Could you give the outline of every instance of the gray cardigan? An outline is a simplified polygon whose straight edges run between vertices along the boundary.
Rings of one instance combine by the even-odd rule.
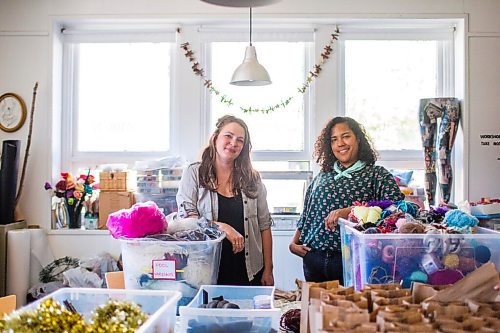
[[[242,192],[242,196],[244,207],[244,228],[246,236],[245,243],[245,249],[246,267],[249,280],[253,280],[254,276],[262,269],[264,264],[261,231],[271,228],[272,219],[269,212],[266,197],[266,188],[260,180],[257,186],[257,196],[255,199],[249,198]],[[199,172],[200,162],[189,165],[184,171],[176,198],[178,207],[178,215],[183,218],[193,215],[207,218],[208,220],[217,221],[218,215],[218,201],[217,192],[209,190],[200,186],[199,179]]]

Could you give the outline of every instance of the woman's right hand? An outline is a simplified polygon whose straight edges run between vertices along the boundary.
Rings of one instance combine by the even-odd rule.
[[[351,211],[352,207],[347,207],[345,208],[337,209],[330,212],[326,219],[325,220],[325,229],[334,231],[338,223],[338,219],[341,218],[347,219],[349,214]]]
[[[245,247],[244,237],[231,226],[225,223],[221,222],[215,222],[219,227],[219,229],[226,233],[226,238],[231,242],[232,246],[233,253],[237,253],[242,251]]]
[[[289,244],[289,250],[294,254],[300,257],[303,257],[312,249],[306,246],[307,245],[297,244],[292,242],[292,243]]]
[[[311,249],[305,245],[301,244],[300,237],[301,239],[301,231],[297,229],[289,245],[289,248],[290,252],[300,257],[304,257]]]

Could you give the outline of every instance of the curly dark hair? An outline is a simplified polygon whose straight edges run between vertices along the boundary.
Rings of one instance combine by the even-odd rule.
[[[260,180],[260,175],[252,166],[250,157],[251,143],[249,130],[245,122],[241,119],[231,115],[226,115],[218,119],[215,130],[211,136],[208,146],[203,150],[201,164],[199,170],[200,185],[212,191],[216,191],[217,187],[217,178],[215,168],[216,154],[216,141],[221,130],[224,126],[230,123],[238,123],[244,130],[245,134],[243,147],[239,155],[234,161],[234,167],[231,175],[232,189],[234,195],[239,195],[242,191],[247,197],[256,198],[257,194],[257,184]]]
[[[322,130],[315,143],[313,156],[316,158],[316,162],[321,166],[321,171],[325,172],[329,172],[333,170],[333,166],[337,159],[333,153],[331,146],[331,135],[332,129],[336,124],[346,123],[353,132],[359,144],[358,153],[358,159],[365,162],[367,165],[374,164],[377,159],[378,154],[373,147],[370,139],[363,126],[353,119],[348,117],[336,117],[331,119]]]

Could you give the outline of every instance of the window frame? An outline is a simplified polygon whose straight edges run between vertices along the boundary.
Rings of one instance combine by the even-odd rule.
[[[61,57],[62,65],[61,80],[62,84],[61,91],[61,113],[60,117],[61,131],[60,135],[61,141],[61,170],[70,170],[75,171],[82,168],[94,168],[100,164],[119,163],[126,163],[131,165],[138,160],[155,159],[174,154],[178,151],[178,145],[174,139],[178,134],[176,123],[178,117],[178,111],[175,107],[175,88],[173,83],[175,79],[176,53],[175,26],[147,25],[127,22],[103,24],[91,22],[76,23],[72,22],[60,23],[59,36],[62,53]],[[77,150],[78,124],[78,109],[77,105],[78,93],[78,79],[79,43],[124,43],[165,42],[172,43],[170,50],[170,95],[169,110],[170,114],[169,133],[169,149],[164,151],[148,152],[82,152]]]
[[[316,29],[309,27],[303,27],[299,25],[287,27],[283,27],[283,25],[263,24],[253,30],[252,37],[253,44],[257,44],[258,49],[258,42],[264,42],[275,41],[279,42],[286,41],[300,41],[305,42],[305,63],[304,82],[308,73],[307,71],[312,69],[315,62],[315,49],[317,41],[315,35]],[[312,128],[312,119],[314,111],[314,84],[311,84],[304,94],[297,96],[302,96],[304,109],[304,149],[300,151],[291,151],[287,150],[273,151],[267,150],[251,151],[252,161],[311,161],[312,146],[315,139],[311,138]],[[200,41],[203,58],[203,63],[207,64],[206,68],[209,78],[211,71],[211,48],[210,44],[213,42],[243,42],[248,43],[248,27],[237,25],[231,26],[231,30],[228,34],[228,26],[223,26],[213,25],[209,27],[203,27],[199,30],[200,34]],[[213,125],[215,121],[212,111],[211,102],[212,94],[206,90],[202,98],[202,109],[209,111],[203,116],[204,129],[202,129],[204,137],[208,137],[212,132]]]
[[[437,41],[437,57],[438,87],[437,96],[454,96],[455,88],[455,55],[454,51],[455,37],[455,25],[447,22],[434,24],[418,22],[414,22],[411,26],[400,24],[396,25],[380,24],[349,25],[342,27],[338,42],[338,71],[339,75],[338,82],[338,105],[339,115],[346,116],[345,95],[346,82],[345,71],[345,40],[430,40]],[[415,169],[423,169],[424,167],[422,160],[422,150],[378,150],[379,158],[378,162],[388,168]]]

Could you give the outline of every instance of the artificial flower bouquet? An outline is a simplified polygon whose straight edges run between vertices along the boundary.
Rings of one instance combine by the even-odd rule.
[[[93,185],[95,182],[94,177],[89,171],[87,175],[82,174],[76,178],[71,173],[65,172],[61,172],[61,178],[56,184],[54,189],[49,182],[45,182],[45,190],[53,190],[52,208],[55,212],[57,224],[58,227],[64,227],[66,224],[73,229],[81,227],[81,214],[84,202],[87,195],[92,195],[93,189],[94,189]]]

